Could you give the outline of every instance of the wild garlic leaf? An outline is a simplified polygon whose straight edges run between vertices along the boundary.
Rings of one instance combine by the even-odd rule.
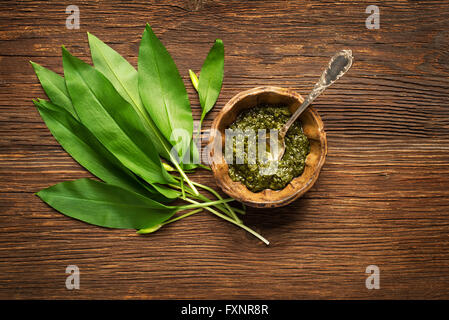
[[[179,197],[181,193],[166,186],[166,185],[154,183],[152,186],[154,189],[165,197],[171,199],[175,199]]]
[[[188,171],[196,169],[199,166],[200,162],[200,156],[198,148],[194,140],[192,139],[190,146],[190,159],[188,163],[183,163],[183,169]]]
[[[202,112],[200,123],[202,123],[206,114],[210,111],[215,104],[217,100],[221,90],[224,72],[224,46],[222,40],[217,39],[210,50],[201,70],[198,86],[198,90]]]
[[[78,121],[69,113],[62,108],[44,100],[34,101],[40,114],[52,134],[68,154],[69,154],[81,165],[94,175],[105,182],[130,190],[158,201],[167,201],[168,199],[159,194],[155,189],[145,185],[134,176],[134,174],[121,164],[95,137],[85,126]]]
[[[65,215],[94,225],[111,228],[130,229],[141,229],[150,228],[159,224],[172,217],[174,213],[179,210],[178,207],[166,206],[158,202],[122,188],[86,178],[78,180],[63,182],[42,190],[36,193],[42,200],[55,209]]]
[[[164,136],[172,145],[176,147],[179,155],[182,159],[185,153],[189,151],[193,128],[193,119],[190,104],[185,86],[174,61],[164,46],[152,31],[151,27],[147,24],[143,34],[139,50],[138,67],[138,84],[140,96],[146,109],[157,126]],[[178,140],[173,139],[172,133],[177,134]]]
[[[143,111],[145,110],[139,96],[138,87],[138,81],[137,72],[133,66],[117,52],[102,41],[92,34],[88,32],[88,39],[92,58],[95,68],[105,75],[113,85],[121,96],[131,104],[133,104],[139,109]]]
[[[111,153],[125,166],[150,184],[160,183],[162,184],[176,182],[166,171],[162,166],[159,156],[139,117],[131,105],[121,97],[109,81],[96,69],[70,54],[67,50],[63,47],[63,63],[67,88],[79,119]],[[172,196],[167,194],[163,195]]]
[[[148,114],[143,105],[140,98],[138,88],[138,76],[137,72],[133,66],[117,52],[92,34],[88,33],[89,44],[92,58],[95,68],[103,74],[111,83],[120,95],[131,104],[142,119],[155,146],[161,156],[168,160],[171,146],[162,135],[159,131],[157,127]]]
[[[64,78],[52,71],[34,62],[30,61],[31,64],[44,90],[49,98],[54,104],[62,107],[66,110],[76,119],[78,119],[74,108],[65,84]]]
[[[198,92],[198,86],[199,80],[197,76],[193,70],[189,69],[189,76],[191,80],[191,82],[195,90]]]

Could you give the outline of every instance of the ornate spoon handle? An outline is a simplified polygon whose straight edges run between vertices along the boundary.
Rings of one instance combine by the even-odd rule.
[[[319,80],[315,85],[313,89],[299,108],[295,112],[292,116],[282,128],[280,131],[282,138],[286,134],[289,128],[294,122],[302,113],[323,91],[337,80],[347,72],[351,66],[353,61],[352,50],[342,50],[332,57],[327,67],[322,74]]]

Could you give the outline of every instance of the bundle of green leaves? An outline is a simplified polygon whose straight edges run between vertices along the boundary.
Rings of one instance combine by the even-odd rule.
[[[228,204],[233,198],[224,199],[214,189],[191,180],[187,174],[197,169],[210,169],[199,163],[199,152],[193,140],[193,118],[186,89],[175,63],[167,50],[147,24],[140,43],[137,71],[119,54],[92,34],[88,34],[89,44],[94,67],[73,56],[63,46],[62,51],[64,78],[36,63],[31,63],[49,100],[38,99],[33,101],[50,131],[63,148],[81,165],[100,180],[85,178],[56,184],[36,193],[44,202],[65,215],[94,225],[110,228],[137,229],[142,234],[154,232],[163,226],[201,211],[205,210],[242,228],[269,245],[267,240],[244,224],[237,215],[246,213],[244,209],[232,207]],[[201,122],[217,101],[223,81],[224,49],[222,41],[217,39],[211,49],[202,67],[199,79],[193,71],[189,70],[192,83],[198,92],[202,109]],[[210,198],[198,192],[198,187],[215,197]],[[185,203],[181,205],[171,204],[178,198]]]

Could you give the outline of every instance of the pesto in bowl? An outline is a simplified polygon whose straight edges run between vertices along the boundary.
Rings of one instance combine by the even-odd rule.
[[[248,143],[249,139],[246,134],[242,137],[237,133],[232,141],[233,153],[233,161],[229,165],[229,175],[232,180],[240,182],[246,186],[251,192],[259,192],[265,189],[279,190],[284,188],[296,177],[300,176],[304,170],[306,157],[310,151],[309,141],[303,132],[300,121],[296,121],[290,128],[285,137],[285,153],[281,160],[273,167],[273,163],[265,157],[258,157],[248,160],[248,155],[251,155],[248,149]],[[257,135],[258,130],[267,130],[267,134],[270,129],[280,130],[282,126],[286,123],[291,116],[291,113],[286,105],[261,105],[243,111],[229,127],[236,132],[254,131]],[[258,145],[255,144],[255,154],[258,154]],[[240,156],[243,163],[237,163],[238,156]],[[271,172],[267,170],[269,167],[274,168]],[[237,154],[239,150],[244,150],[244,152]]]

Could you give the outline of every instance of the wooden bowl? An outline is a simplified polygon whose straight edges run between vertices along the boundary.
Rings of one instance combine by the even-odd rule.
[[[288,105],[292,113],[301,105],[304,100],[302,96],[292,91],[278,87],[264,86],[241,92],[232,98],[224,107],[215,119],[212,125],[209,146],[209,158],[212,170],[217,183],[225,193],[248,206],[265,208],[285,206],[300,197],[311,188],[317,179],[324,163],[327,152],[327,143],[326,136],[321,118],[313,108],[309,107],[300,117],[304,132],[310,143],[310,152],[306,158],[305,169],[301,176],[294,178],[283,190],[276,190],[266,189],[256,193],[249,191],[243,183],[232,181],[228,173],[229,168],[224,158],[224,152],[217,152],[217,150],[224,150],[225,130],[235,121],[238,114],[244,110],[262,104],[281,104]]]

